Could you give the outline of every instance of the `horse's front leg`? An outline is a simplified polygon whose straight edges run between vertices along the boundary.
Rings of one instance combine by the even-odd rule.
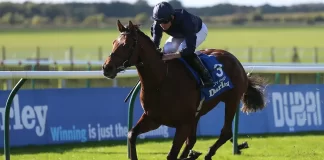
[[[199,116],[197,119],[196,117],[196,122],[194,124],[191,129],[191,131],[188,137],[187,138],[185,147],[180,157],[182,159],[187,158],[190,151],[194,146],[196,142],[197,137],[196,136],[197,127],[199,120]]]
[[[131,160],[137,160],[136,146],[136,142],[137,136],[143,133],[148,132],[152,130],[156,129],[161,125],[156,123],[153,120],[144,113],[143,113],[141,117],[137,123],[128,133],[128,139],[130,146],[130,154]]]
[[[172,147],[167,157],[167,160],[177,160],[177,157],[180,151],[183,144],[190,133],[191,130],[193,125],[191,124],[186,124],[176,128],[176,132],[174,137]]]

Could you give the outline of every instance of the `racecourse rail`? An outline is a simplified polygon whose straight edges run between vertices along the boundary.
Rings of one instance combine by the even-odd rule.
[[[0,71],[0,79],[20,79],[20,80],[11,92],[6,103],[5,112],[5,128],[4,139],[5,143],[4,148],[5,160],[10,160],[10,154],[9,131],[9,123],[10,107],[13,99],[15,95],[27,79],[82,79],[97,79],[104,78],[102,71]],[[297,74],[308,73],[324,73],[324,65],[309,65],[291,64],[289,65],[244,65],[245,70],[250,73],[284,73],[293,73]],[[131,129],[132,119],[132,109],[134,105],[134,100],[136,97],[140,87],[140,85],[137,85],[135,90],[132,94],[131,99],[129,106],[129,115],[128,128]],[[238,114],[236,114],[234,123],[235,123],[233,139],[234,140],[233,151],[235,155],[237,152],[237,147],[238,118]],[[127,70],[117,75],[118,78],[122,78],[137,77],[138,75],[137,70]]]
[[[93,67],[101,68],[103,61],[93,60],[41,60],[43,59],[35,60],[21,60],[11,59],[8,59],[0,61],[0,66],[12,67],[23,66],[31,66],[30,71],[34,71],[37,70],[37,66],[49,66],[53,67],[58,71],[63,71],[65,67],[72,67],[70,66],[79,67],[77,66],[87,67],[83,70],[91,71],[95,70]],[[288,66],[292,67],[299,66],[312,67],[310,66],[324,67],[324,63],[297,63],[299,64],[293,63],[242,63],[246,68],[248,72],[254,71],[252,66],[266,66],[270,67],[277,66]],[[90,78],[86,78],[86,87],[91,89],[91,84],[90,79],[101,78],[100,73],[88,73]],[[58,82],[59,88],[65,88],[65,77],[57,79],[61,82]],[[286,73],[283,71],[279,71],[281,72],[276,72],[275,79],[276,83],[280,82],[280,73],[281,73]],[[8,80],[5,86],[6,90],[8,89],[12,89],[13,85],[11,80]],[[121,78],[125,77],[128,78],[127,76],[131,77],[135,77],[138,75],[134,73],[129,74],[127,73],[120,76]],[[118,87],[118,78],[112,81],[112,87]],[[32,89],[35,89],[36,83],[34,79],[31,79],[31,83]],[[320,83],[320,74],[317,73],[316,79],[316,83]],[[272,73],[272,70],[265,71],[263,68],[260,73]],[[78,78],[75,73],[73,73],[72,77]],[[289,83],[289,78],[288,80],[286,76],[286,83]],[[99,76],[93,76],[89,74],[96,74]],[[69,72],[64,72],[67,73]]]
[[[8,59],[4,60],[0,60],[0,64],[6,66],[13,66],[22,65],[20,66],[29,65],[50,65],[63,66],[78,65],[83,66],[87,65],[92,66],[103,66],[101,65],[105,62],[103,61],[98,61],[76,60],[70,61],[72,60],[21,60],[11,59]],[[324,62],[323,64],[319,63],[241,63],[245,66],[317,66],[319,65],[324,66]]]
[[[0,71],[0,79],[12,79],[16,78],[33,79],[62,79],[60,78],[67,79],[97,79],[104,78],[102,71]],[[259,65],[255,66],[251,65],[245,65],[244,68],[247,72],[252,73],[293,73],[297,74],[310,73],[320,73],[324,72],[324,65],[301,65],[297,64],[295,65]],[[123,72],[118,74],[117,78],[124,78],[137,77],[138,75],[137,70],[127,70]]]

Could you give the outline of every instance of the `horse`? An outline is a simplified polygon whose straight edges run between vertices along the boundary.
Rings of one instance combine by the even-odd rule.
[[[214,88],[207,90],[200,87],[201,82],[184,62],[180,59],[174,59],[167,61],[162,60],[162,52],[157,49],[151,38],[141,31],[139,26],[130,21],[124,27],[118,19],[117,22],[117,28],[120,34],[112,43],[113,46],[112,51],[103,64],[102,69],[104,77],[110,79],[116,78],[117,74],[132,66],[136,67],[141,85],[140,96],[140,102],[144,111],[140,118],[134,127],[128,132],[127,139],[130,145],[130,156],[131,160],[137,160],[136,144],[136,140],[139,135],[156,129],[162,125],[175,128],[175,133],[170,151],[167,156],[167,160],[177,160],[183,144],[187,142],[179,158],[182,159],[191,159],[187,157],[196,143],[196,132],[199,119],[213,109],[220,102],[225,102],[225,120],[218,140],[210,147],[208,152],[205,156],[205,160],[211,160],[219,148],[226,142],[232,138],[232,123],[233,119],[241,100],[243,103],[241,110],[244,113],[256,112],[265,108],[265,98],[264,93],[266,84],[263,78],[253,75],[247,75],[241,63],[234,55],[227,51],[219,49],[212,49],[198,50],[203,56],[207,56],[211,60],[219,62],[211,64],[215,66],[213,74],[222,75],[224,76],[215,83]],[[218,96],[208,97],[209,92]],[[226,90],[219,89],[228,87]]]

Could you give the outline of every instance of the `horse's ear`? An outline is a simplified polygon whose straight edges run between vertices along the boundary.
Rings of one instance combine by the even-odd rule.
[[[130,30],[133,30],[134,28],[134,26],[132,22],[130,20],[128,26]]]
[[[117,20],[117,26],[119,31],[122,32],[126,30],[124,26],[123,26],[119,20]]]

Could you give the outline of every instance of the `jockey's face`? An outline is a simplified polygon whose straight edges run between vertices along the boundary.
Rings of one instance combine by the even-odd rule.
[[[167,22],[161,22],[160,25],[161,26],[163,30],[168,30],[172,24],[172,22],[171,22],[174,18],[174,16],[172,16],[172,20]]]

